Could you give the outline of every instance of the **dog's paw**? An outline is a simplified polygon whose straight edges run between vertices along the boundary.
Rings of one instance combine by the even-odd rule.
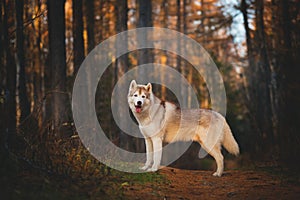
[[[147,165],[142,166],[144,167],[139,167],[140,170],[148,170],[149,168],[149,166]]]
[[[222,173],[215,172],[214,174],[213,172],[213,176],[217,177],[221,177],[222,175]]]
[[[149,172],[154,172],[158,171],[158,168],[157,167],[153,167],[146,170]]]

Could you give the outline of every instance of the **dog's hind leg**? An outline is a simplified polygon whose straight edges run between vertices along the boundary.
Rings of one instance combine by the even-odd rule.
[[[139,169],[144,170],[146,170],[150,168],[151,168],[151,166],[153,162],[153,144],[151,138],[145,138],[146,152],[146,162],[144,166]]]
[[[215,160],[217,165],[217,171],[212,175],[215,176],[221,176],[223,172],[224,168],[223,159],[223,155],[222,155],[220,147],[216,146],[214,147],[210,150],[204,145],[202,141],[198,135],[195,135],[194,139],[193,137],[193,140],[198,142],[204,150],[210,154]],[[201,158],[203,157],[202,155]]]
[[[218,147],[214,147],[209,153],[215,160],[217,165],[217,169],[215,173],[213,173],[213,176],[220,176],[218,177],[222,176],[223,171],[224,169],[224,165],[223,156],[221,152],[221,149]]]

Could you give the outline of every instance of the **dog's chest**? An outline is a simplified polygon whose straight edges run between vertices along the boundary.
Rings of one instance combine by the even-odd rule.
[[[144,137],[153,137],[158,135],[163,132],[163,123],[159,122],[151,122],[151,123],[145,126],[139,126],[140,130]]]

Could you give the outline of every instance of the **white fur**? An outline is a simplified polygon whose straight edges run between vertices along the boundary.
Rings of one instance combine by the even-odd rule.
[[[224,117],[218,113],[210,110],[201,109],[187,110],[180,110],[173,104],[168,102],[164,102],[157,98],[152,92],[152,86],[150,83],[146,85],[139,85],[133,80],[130,85],[128,95],[128,100],[129,106],[138,122],[140,130],[145,139],[147,157],[145,165],[140,169],[150,171],[155,171],[159,169],[162,155],[162,145],[163,141],[171,143],[177,141],[196,141],[216,160],[217,166],[217,171],[212,175],[217,176],[221,176],[224,168],[223,160],[223,156],[221,152],[221,144],[231,153],[235,155],[239,155],[239,148]],[[141,108],[141,112],[136,112],[136,106],[138,101],[142,101]]]

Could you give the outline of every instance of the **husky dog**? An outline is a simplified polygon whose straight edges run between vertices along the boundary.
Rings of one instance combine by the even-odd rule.
[[[238,155],[239,153],[239,147],[232,134],[229,126],[226,122],[225,118],[220,114],[211,110],[201,109],[190,109],[182,110],[172,103],[163,101],[154,95],[152,91],[152,87],[151,83],[144,85],[138,85],[134,79],[129,85],[128,100],[129,106],[139,125],[139,128],[145,139],[146,149],[146,164],[140,169],[150,171],[157,171],[160,165],[162,154],[162,146],[163,142],[169,143],[179,141],[195,141],[199,143],[203,149],[209,153],[215,160],[217,164],[217,169],[213,176],[221,176],[224,168],[223,161],[223,156],[221,152],[221,146],[223,145],[231,154]]]

